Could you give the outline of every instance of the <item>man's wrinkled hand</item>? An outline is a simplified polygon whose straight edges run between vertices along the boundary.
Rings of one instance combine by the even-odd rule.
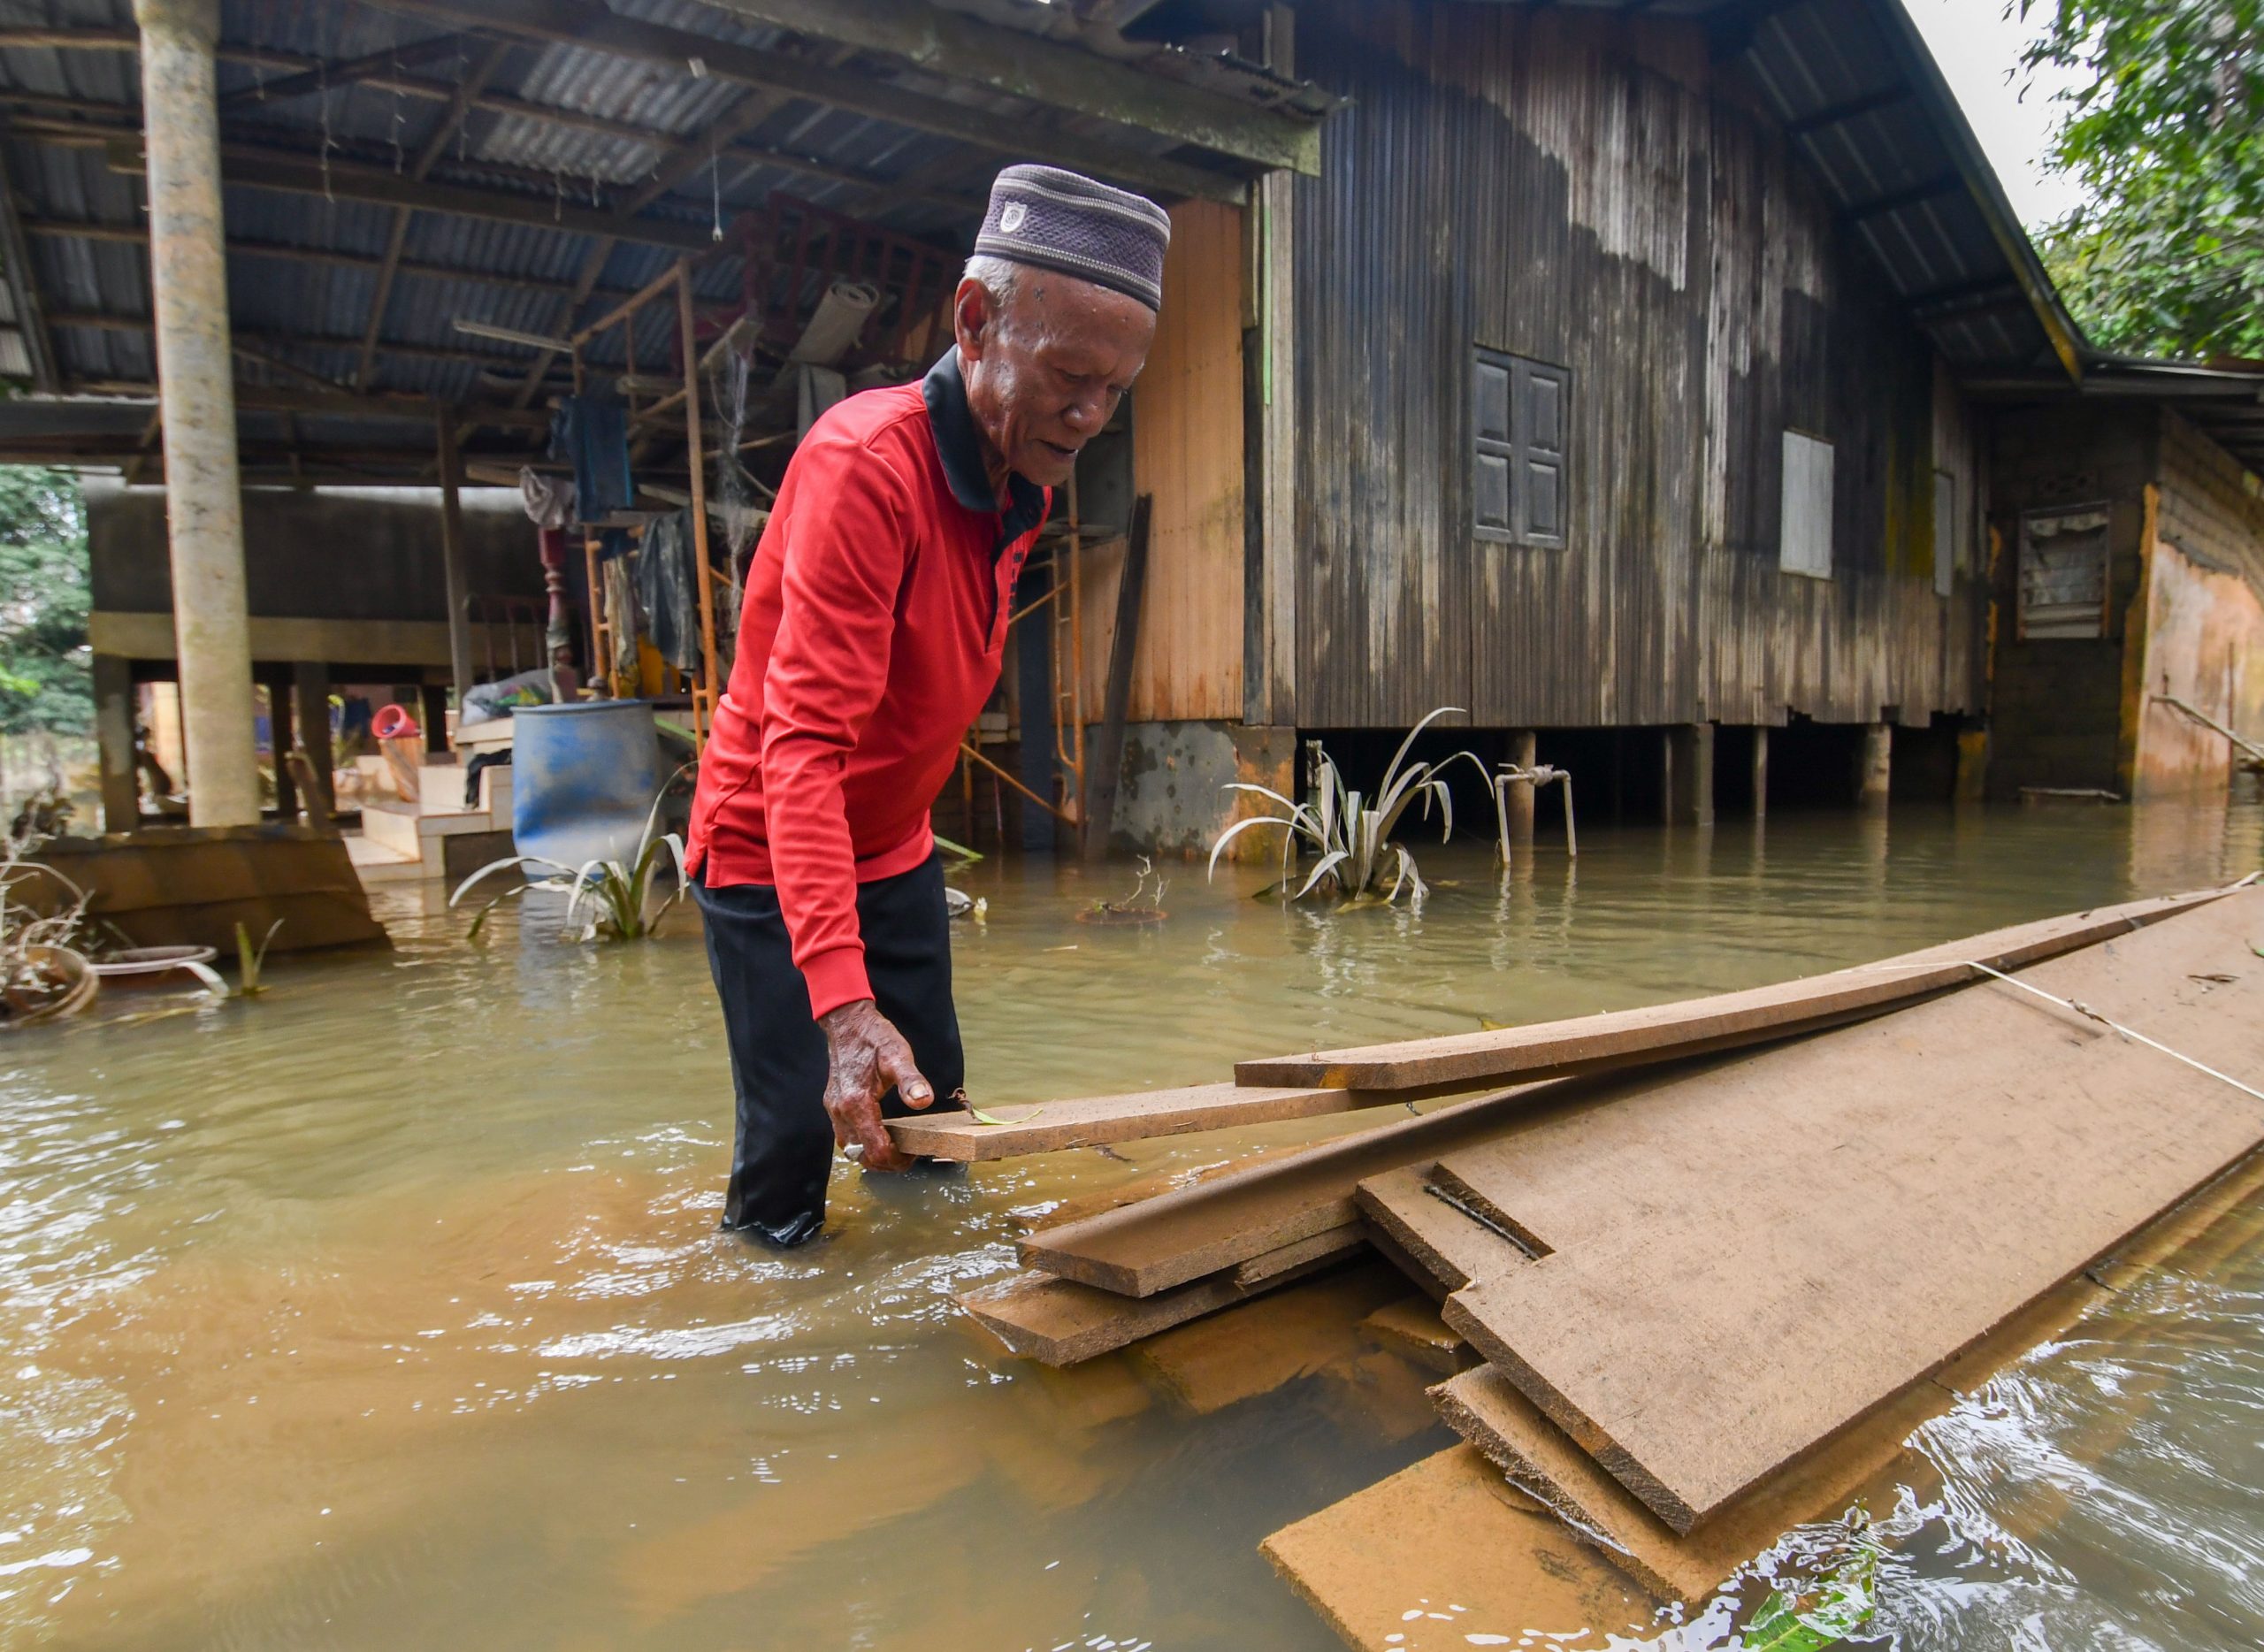
[[[883,1121],[879,1099],[892,1087],[910,1108],[924,1109],[933,1103],[933,1089],[918,1070],[909,1044],[869,998],[841,1006],[819,1019],[829,1045],[829,1077],[823,1099],[838,1146],[860,1148],[862,1166],[868,1170],[899,1171],[910,1168],[914,1160],[897,1149]]]

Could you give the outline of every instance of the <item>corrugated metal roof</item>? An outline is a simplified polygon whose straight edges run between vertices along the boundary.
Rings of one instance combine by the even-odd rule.
[[[614,239],[586,302],[570,302],[600,241],[540,220],[543,207],[621,211],[665,174],[672,182],[642,216],[679,226],[692,247],[717,218],[754,213],[782,192],[937,244],[947,257],[967,245],[997,154],[932,132],[661,63],[545,40],[471,35],[372,4],[225,0],[219,75],[224,141],[338,172],[357,165],[405,177],[447,121],[447,96],[501,45],[482,97],[432,161],[431,180],[516,196],[532,221],[506,222],[430,210],[413,211],[380,321],[371,389],[463,402],[516,400],[536,352],[457,333],[458,318],[556,337],[665,271],[677,253],[632,239]],[[65,390],[109,394],[155,384],[141,178],[111,167],[105,141],[138,136],[139,82],[131,0],[0,0],[0,141],[27,235],[28,262]],[[299,193],[229,182],[230,305],[251,387],[355,387],[397,209],[339,191]],[[1132,161],[1174,151],[1172,140],[947,80],[905,61],[867,57],[751,22],[701,0],[610,0],[619,17],[845,68],[881,86],[1018,124],[1041,158],[1051,131],[1101,141]],[[1125,42],[1118,55],[1260,106],[1301,110],[1316,96],[1264,72]],[[310,447],[420,448],[430,440],[402,423],[306,412],[292,418]],[[702,304],[727,312],[741,290],[735,242],[705,260],[694,280]],[[659,306],[640,318],[636,345],[641,369],[666,371],[677,350],[674,317]],[[12,314],[0,314],[0,374],[27,375],[31,367]],[[481,432],[472,451],[507,456],[537,444],[533,433]],[[700,134],[753,108],[762,117],[700,159]],[[290,440],[282,416],[247,411],[246,443]],[[88,415],[89,453],[116,449],[115,411]],[[9,30],[77,31],[80,47],[9,43]],[[619,332],[592,343],[591,362],[617,370],[627,359]],[[1249,170],[1208,156],[1223,185]],[[997,19],[1044,34],[1051,17]],[[73,421],[50,408],[48,429],[67,436]]]

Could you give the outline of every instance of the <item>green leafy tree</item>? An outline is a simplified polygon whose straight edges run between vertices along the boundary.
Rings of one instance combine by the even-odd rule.
[[[66,472],[41,468],[0,467],[0,733],[87,733],[92,726],[89,562],[84,503],[76,478]]]
[[[2077,82],[2054,142],[2052,161],[2086,187],[2092,198],[2042,237],[2046,265],[2087,331],[2102,346],[2128,352],[2197,356],[2264,356],[2264,0],[2009,0],[2039,31],[2025,63],[2069,72]]]

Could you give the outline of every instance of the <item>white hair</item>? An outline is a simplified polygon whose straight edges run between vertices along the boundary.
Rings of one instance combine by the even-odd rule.
[[[963,279],[972,279],[983,286],[1002,310],[1017,291],[1023,273],[1023,266],[994,255],[977,254],[968,258],[963,270]]]

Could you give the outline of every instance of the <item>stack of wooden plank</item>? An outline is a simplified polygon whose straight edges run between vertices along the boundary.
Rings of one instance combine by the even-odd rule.
[[[2008,930],[1782,987],[1506,1032],[1245,1064],[1219,1093],[1176,1092],[1143,1115],[1165,1131],[1237,1121],[1233,1093],[1250,1089],[1254,1116],[1295,1116],[1448,1093],[1431,1111],[1175,1186],[1134,1189],[1043,1226],[1023,1242],[1023,1273],[968,1297],[968,1309],[1015,1350],[1050,1363],[1071,1363],[1280,1287],[1367,1249],[1381,1251],[1431,1296],[1478,1362],[1433,1390],[1441,1414],[1516,1492],[1494,1498],[1503,1541],[1532,1546],[1551,1520],[1610,1559],[1602,1583],[1659,1597],[1702,1595],[1793,1523],[1823,1513],[1895,1457],[1913,1426],[1951,1401],[1961,1373],[1992,1369],[2084,1306],[2083,1269],[2264,1141],[2264,890],[2152,901]],[[1473,1459],[1461,1457],[1393,1491],[1395,1518],[1467,1524]],[[1115,1099],[1052,1105],[1020,1125],[957,1126],[971,1159],[991,1156],[980,1129],[1130,1130],[1138,1111]],[[1333,1621],[1327,1581],[1292,1527],[1268,1551]]]

